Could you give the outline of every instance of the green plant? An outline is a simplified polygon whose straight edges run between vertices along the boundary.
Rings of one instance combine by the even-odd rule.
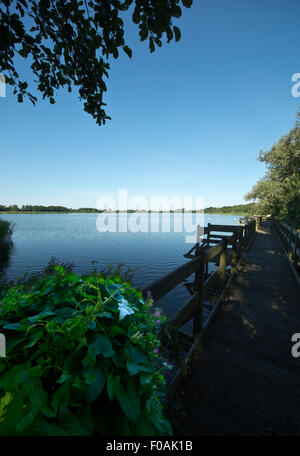
[[[163,371],[169,367],[159,356],[159,328],[164,319],[159,310],[154,309],[150,294],[144,301],[142,294],[119,276],[105,277],[101,274],[80,277],[58,265],[51,268],[51,272],[40,277],[35,284],[19,283],[0,292],[0,326],[7,339],[6,358],[1,358],[0,373],[0,435],[170,435],[172,431],[169,423],[164,416],[162,403],[164,380]]]
[[[8,235],[8,236],[12,235],[13,231],[14,225],[12,222],[1,219],[0,220],[0,242],[3,242],[4,238]]]

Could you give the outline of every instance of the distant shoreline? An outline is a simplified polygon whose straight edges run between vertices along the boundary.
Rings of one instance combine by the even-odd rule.
[[[114,213],[129,213],[127,214],[136,213],[175,213],[202,213],[212,215],[249,215],[255,208],[255,203],[249,203],[247,204],[231,205],[219,207],[212,207],[214,206],[207,207],[201,210],[184,210],[184,208],[175,209],[169,211],[163,210],[152,210],[154,211],[143,209],[137,210],[133,209],[121,210],[114,210],[108,209],[100,210],[90,207],[81,207],[77,209],[72,209],[64,206],[54,205],[49,206],[37,205],[23,205],[20,209],[17,204],[8,206],[0,204],[0,214],[81,214],[88,213],[99,214],[103,213],[107,214]]]
[[[127,214],[137,213],[141,214],[158,213],[170,213],[174,214],[187,213],[201,213],[201,211],[143,211],[134,211],[114,211],[84,212],[70,211],[66,212],[58,211],[57,212],[51,211],[48,212],[44,211],[39,212],[23,211],[14,212],[12,211],[0,212],[0,214],[13,215],[22,214],[29,214],[34,215],[32,214],[40,215],[44,214],[47,215],[52,214],[56,215],[61,214],[61,215],[72,214],[102,214],[129,213]],[[249,213],[240,211],[238,212],[204,212],[205,215],[241,215],[245,216],[250,214]]]

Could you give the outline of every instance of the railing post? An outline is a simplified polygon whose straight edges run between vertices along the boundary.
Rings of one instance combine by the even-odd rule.
[[[221,279],[222,288],[224,287],[226,279],[226,274],[227,256],[227,239],[223,250],[220,255],[220,281]]]
[[[207,245],[210,246],[210,225],[212,224],[208,223],[207,230],[207,241],[208,239]]]
[[[202,260],[199,268],[195,273],[195,292],[199,292],[199,301],[195,311],[193,323],[193,334],[195,340],[197,336],[200,332],[202,327],[203,317],[203,287],[205,279],[205,274],[204,267],[205,265],[203,259]]]
[[[235,231],[234,235],[234,239],[232,245],[232,249],[231,264],[231,268],[230,272],[233,273],[234,273],[236,269],[237,257],[237,235]],[[246,241],[246,238],[245,239]]]
[[[241,252],[243,247],[243,233],[242,229],[240,229],[239,228],[237,237],[238,243],[237,258],[238,260],[241,256]]]

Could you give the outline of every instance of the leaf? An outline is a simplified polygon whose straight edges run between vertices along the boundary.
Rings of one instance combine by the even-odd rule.
[[[152,380],[152,375],[147,373],[142,372],[140,376],[140,382],[141,386],[143,386],[151,384]]]
[[[110,400],[111,401],[113,400],[114,394],[114,378],[111,372],[108,376],[107,381],[107,393]]]
[[[150,36],[149,41],[149,48],[151,53],[153,53],[155,51],[155,47],[153,38],[154,37]]]
[[[127,365],[127,369],[130,374],[134,375],[142,371],[146,372],[150,372],[153,370],[149,367],[145,366],[145,364],[149,364],[149,362],[145,355],[135,347],[130,344],[128,344],[125,350],[128,355]]]
[[[23,413],[23,408],[24,404],[22,399],[18,396],[15,396],[13,400],[8,405],[4,420],[0,424],[0,435],[5,436],[16,435],[16,424],[22,419]]]
[[[90,346],[85,357],[84,357],[82,361],[82,365],[86,367],[87,366],[91,366],[95,365],[96,361],[96,356],[94,350],[94,345]]]
[[[118,326],[112,326],[111,329],[111,333],[113,337],[114,337],[118,335],[126,335],[127,333],[124,329]]]
[[[173,29],[175,36],[175,41],[177,42],[179,41],[181,37],[181,33],[179,28],[175,26],[174,25]]]
[[[17,434],[22,434],[33,422],[36,416],[39,411],[38,407],[34,406],[26,406],[25,410],[24,410],[26,414],[18,423],[16,427]]]
[[[47,404],[48,396],[47,392],[43,389],[41,381],[39,379],[35,379],[35,381],[31,382],[31,386],[30,390],[29,395],[31,401],[35,406],[40,408]]]
[[[106,336],[102,335],[98,335],[95,341],[91,347],[93,347],[93,351],[96,355],[103,354],[104,357],[110,357],[114,355],[114,353],[111,342],[110,341]]]
[[[57,391],[53,394],[52,403],[53,408],[57,411],[58,407],[65,408],[68,406],[69,398],[69,387],[67,383],[65,383],[60,387],[59,387]]]
[[[54,423],[49,423],[47,427],[47,435],[52,436],[66,436],[69,434],[61,427]]]
[[[122,47],[124,48],[123,49],[126,54],[131,58],[132,58],[132,50],[126,45]]]
[[[11,324],[7,324],[3,326],[3,329],[15,330],[21,327],[22,325],[19,323],[9,323]]]
[[[130,378],[127,384],[127,391],[130,398],[130,400],[134,407],[138,415],[140,414],[141,406],[141,402],[139,394],[139,391],[136,385],[136,381],[135,378]]]
[[[79,408],[78,409],[77,415],[81,426],[84,431],[84,435],[92,435],[94,431],[94,424],[92,415],[91,410],[91,406],[86,404]]]
[[[74,316],[75,310],[70,307],[66,307],[64,308],[58,309],[54,312],[57,316],[57,321],[60,325],[61,324],[66,320],[71,318]]]
[[[94,329],[96,328],[96,322],[94,321],[90,321],[92,322],[89,322],[87,326],[88,328],[93,330]]]
[[[89,375],[93,377],[94,377],[93,381],[89,384],[86,390],[86,399],[88,403],[92,403],[97,397],[101,392],[105,383],[105,379],[100,369],[101,368],[96,367],[89,370]]]
[[[119,387],[116,393],[120,406],[127,418],[131,421],[135,423],[139,420],[138,419],[139,414],[138,414],[136,409],[131,401],[129,396],[125,389],[124,389],[123,385],[119,385]]]
[[[68,409],[63,409],[62,411],[61,409],[58,419],[58,423],[61,427],[68,435],[77,436],[82,435],[86,435],[86,434],[82,428],[76,416]]]

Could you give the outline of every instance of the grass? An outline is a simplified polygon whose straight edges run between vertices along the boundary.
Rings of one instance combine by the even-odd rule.
[[[14,226],[15,225],[11,222],[0,219],[0,243],[4,241],[5,237],[8,235],[12,235]]]

